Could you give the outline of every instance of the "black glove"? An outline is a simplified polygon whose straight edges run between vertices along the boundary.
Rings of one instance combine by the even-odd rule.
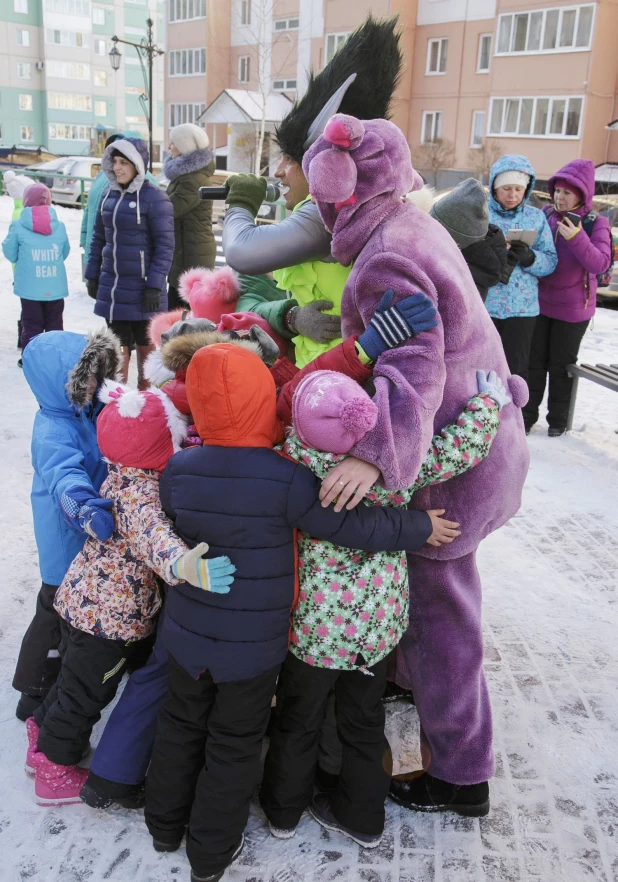
[[[522,241],[516,241],[511,244],[509,253],[514,255],[517,261],[521,266],[526,268],[532,266],[535,261],[536,257],[534,252],[527,244]]]
[[[95,300],[97,299],[98,283],[96,280],[92,280],[88,279],[86,283],[87,292],[89,297]]]
[[[500,284],[508,284],[513,271],[518,261],[516,256],[509,251],[507,255],[506,261],[501,273],[500,278]]]
[[[151,288],[145,288],[142,300],[142,309],[146,312],[156,312],[160,307],[161,293],[159,289]]]

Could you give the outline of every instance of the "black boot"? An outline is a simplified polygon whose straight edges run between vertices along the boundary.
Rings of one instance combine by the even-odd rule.
[[[18,330],[17,347],[17,348],[21,350],[22,348],[21,342],[22,330],[22,321],[20,318],[17,323]]]
[[[548,430],[548,437],[560,437],[566,433],[566,428],[554,427],[550,427]]]
[[[198,875],[195,871],[191,870],[191,882],[219,882],[224,875],[227,869],[238,857],[243,850],[244,842],[244,834],[242,834],[240,843],[233,854],[227,866],[222,870],[213,874],[205,875]]]
[[[34,715],[34,713],[44,700],[44,696],[32,696],[22,692],[18,702],[15,713],[18,719],[23,722]]]
[[[107,808],[113,804],[129,809],[138,809],[143,807],[145,803],[145,788],[143,783],[134,785],[114,782],[99,776],[91,771],[80,792],[80,799],[92,808],[101,809]]]
[[[387,681],[385,689],[381,699],[383,704],[386,704],[401,700],[405,700],[414,706],[414,697],[412,691],[399,686],[395,682]]]
[[[450,811],[464,816],[479,817],[487,815],[490,807],[488,782],[471,785],[456,785],[440,780],[421,770],[412,773],[394,776],[392,780],[389,795],[395,802],[413,811],[426,812],[443,812]]]

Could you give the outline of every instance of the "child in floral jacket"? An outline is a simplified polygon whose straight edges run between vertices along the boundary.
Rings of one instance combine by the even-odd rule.
[[[109,466],[109,474],[101,489],[101,496],[114,502],[116,531],[106,544],[90,537],[70,566],[56,594],[55,608],[65,622],[65,643],[62,666],[57,683],[33,717],[26,722],[29,745],[25,770],[35,773],[35,793],[39,806],[76,802],[89,771],[77,766],[103,708],[112,701],[127,666],[144,664],[151,649],[156,615],[161,605],[162,580],[174,586],[186,581],[195,587],[227,594],[234,569],[227,557],[207,561],[200,558],[209,548],[204,542],[191,549],[176,534],[159,500],[159,478],[169,459],[179,448],[186,431],[185,421],[166,396],[156,389],[140,393],[106,380],[98,397],[107,404],[97,422],[98,447]]]
[[[299,534],[299,600],[293,615],[290,649],[280,677],[277,698],[277,715],[265,768],[260,799],[275,838],[292,837],[302,813],[311,802],[320,728],[329,691],[334,685],[337,705],[337,724],[343,745],[343,765],[353,772],[355,746],[346,740],[347,715],[364,715],[366,728],[384,727],[384,713],[380,700],[386,680],[386,656],[399,642],[408,625],[408,577],[405,553],[353,551]],[[336,372],[320,371],[308,375],[296,390],[292,405],[293,430],[285,442],[285,454],[306,465],[322,479],[374,425],[378,414],[373,400],[352,380]],[[488,454],[500,424],[500,408],[510,400],[495,373],[477,372],[479,393],[469,401],[456,421],[435,436],[414,485],[403,490],[389,491],[375,485],[364,498],[366,504],[406,507],[417,490],[456,477],[481,462]],[[379,844],[384,821],[384,802],[389,784],[390,749],[384,737],[383,750],[376,755],[374,779],[361,781],[364,800],[350,799],[340,793],[330,796],[339,820],[331,826],[368,848]],[[340,824],[342,817],[346,818],[344,831]]]

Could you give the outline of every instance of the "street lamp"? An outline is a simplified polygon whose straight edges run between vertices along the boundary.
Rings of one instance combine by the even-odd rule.
[[[153,95],[152,82],[153,58],[165,52],[153,43],[153,21],[149,18],[147,22],[147,37],[137,43],[121,39],[116,36],[112,37],[113,46],[109,53],[110,62],[113,70],[117,71],[120,66],[122,56],[117,47],[118,43],[134,47],[137,51],[147,93],[139,96],[147,120],[149,137],[149,169],[152,173],[153,151]],[[147,69],[144,61],[145,57],[147,61]]]

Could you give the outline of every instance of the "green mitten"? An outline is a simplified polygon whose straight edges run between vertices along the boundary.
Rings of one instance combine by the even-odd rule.
[[[265,178],[257,176],[253,174],[238,174],[228,177],[226,184],[228,191],[226,202],[229,207],[239,207],[244,208],[251,212],[253,217],[257,216],[258,211],[264,200],[266,194],[267,182]]]
[[[196,547],[186,552],[173,564],[172,570],[175,577],[203,590],[224,594],[229,593],[230,587],[233,582],[233,575],[236,569],[227,556],[206,560],[201,556],[208,551],[209,547],[207,543],[199,543]]]

